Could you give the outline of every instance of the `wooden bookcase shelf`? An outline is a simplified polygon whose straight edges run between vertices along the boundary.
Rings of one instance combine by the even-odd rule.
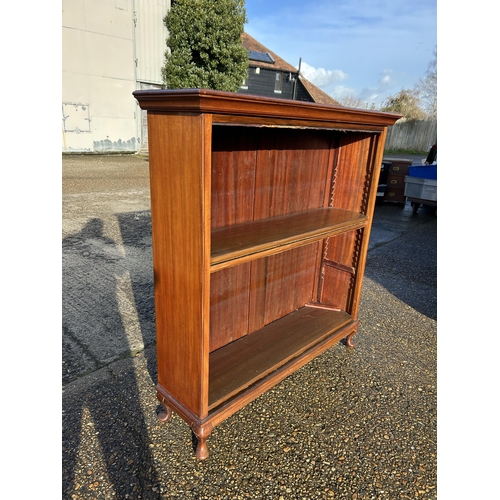
[[[350,347],[358,325],[357,314],[386,130],[400,115],[198,89],[194,90],[154,90],[133,92],[142,109],[148,110],[148,125],[158,370],[157,396],[166,410],[158,417],[166,422],[174,410],[190,425],[198,440],[196,454],[201,460],[208,457],[207,438],[215,426],[343,338]]]
[[[212,271],[264,256],[272,254],[322,239],[351,230],[360,228],[366,225],[368,218],[361,214],[330,207],[326,207],[259,220],[234,225],[218,229],[212,230],[211,259]]]
[[[345,312],[325,309],[310,305],[301,308],[249,335],[243,337],[211,353],[210,357],[209,410],[213,409],[228,399],[262,379],[282,366],[298,357],[336,331],[353,322],[353,318]]]

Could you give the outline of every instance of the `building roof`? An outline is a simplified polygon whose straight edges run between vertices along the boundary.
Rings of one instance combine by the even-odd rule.
[[[300,76],[300,80],[306,90],[310,95],[313,100],[317,103],[337,105],[339,106],[342,105],[328,94],[313,84],[308,80],[301,75]]]
[[[279,70],[293,72],[297,72],[296,68],[287,62],[249,35],[245,31],[242,35],[242,43],[244,48],[251,51],[270,54],[275,62],[271,63],[249,59],[249,66],[254,67],[258,67]]]
[[[252,52],[253,51],[258,53],[270,55],[274,62],[266,62],[264,57],[260,58],[257,60],[249,58],[249,67],[257,67],[269,69],[279,70],[287,72],[297,73],[297,68],[287,62],[278,55],[270,50],[248,34],[245,31],[242,35],[242,43],[243,47]],[[318,103],[327,104],[340,105],[340,103],[306,79],[301,73],[299,76],[301,82],[313,101]]]

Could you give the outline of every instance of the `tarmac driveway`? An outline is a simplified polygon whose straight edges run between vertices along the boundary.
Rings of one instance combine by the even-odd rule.
[[[436,499],[436,427],[437,409],[436,352],[437,342],[436,249],[437,215],[422,208],[414,216],[409,205],[377,204],[359,313],[360,325],[352,351],[339,343],[216,427],[209,440],[211,456],[203,463],[194,458],[191,429],[176,415],[165,425],[157,421],[155,337],[148,164],[146,157],[126,156],[63,156],[63,311],[63,371],[63,499],[247,499],[427,499]]]

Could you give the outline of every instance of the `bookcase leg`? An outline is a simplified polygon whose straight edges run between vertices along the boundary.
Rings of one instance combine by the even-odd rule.
[[[192,427],[193,432],[197,439],[196,453],[196,457],[200,460],[204,460],[208,458],[209,454],[207,440],[209,436],[213,429],[213,424],[209,424],[204,426],[198,427],[194,425]]]
[[[208,439],[206,438],[201,438],[197,436],[198,443],[196,449],[196,457],[200,460],[204,460],[209,457],[209,452],[206,440]]]
[[[356,347],[353,341],[354,333],[352,333],[346,337],[346,346],[350,348]]]
[[[164,423],[171,419],[172,414],[172,410],[169,407],[164,404],[163,405],[165,411],[161,412],[158,415],[158,419],[162,422]]]

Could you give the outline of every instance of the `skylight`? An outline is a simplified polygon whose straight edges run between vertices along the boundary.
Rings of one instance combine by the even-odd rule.
[[[255,61],[273,64],[276,62],[273,58],[269,53],[265,52],[257,52],[259,51],[250,50],[249,53],[249,59]]]

